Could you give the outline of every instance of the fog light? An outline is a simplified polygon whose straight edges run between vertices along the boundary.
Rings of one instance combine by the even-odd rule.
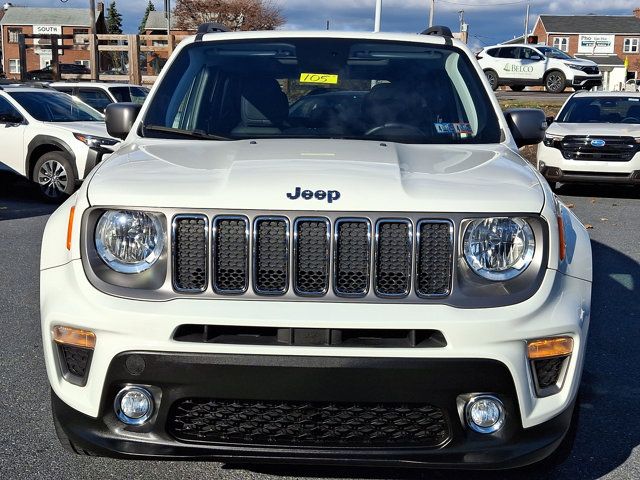
[[[503,426],[505,418],[505,411],[502,402],[496,397],[489,395],[481,395],[472,398],[467,404],[465,408],[466,420],[469,427],[473,430],[480,433],[492,433],[497,431]]]
[[[151,416],[153,412],[153,397],[146,389],[136,386],[127,386],[121,390],[116,397],[114,405],[116,416],[124,423],[130,425],[140,425],[147,421]]]

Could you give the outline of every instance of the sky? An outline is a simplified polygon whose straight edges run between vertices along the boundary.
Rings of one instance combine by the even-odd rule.
[[[532,29],[538,15],[546,13],[571,15],[590,14],[630,15],[634,9],[640,6],[636,0],[440,0],[435,0],[434,24],[448,25],[453,31],[459,30],[459,11],[464,9],[464,21],[469,24],[470,38],[469,42],[474,49],[507,40],[523,34],[526,3],[531,5],[530,25]],[[287,22],[283,29],[325,29],[327,20],[333,30],[373,30],[374,22],[375,0],[271,0],[280,6]],[[430,0],[382,0],[382,30],[393,32],[418,32],[424,30],[428,22]],[[123,16],[124,33],[136,33],[148,0],[116,0],[117,8]],[[88,0],[8,0],[17,6],[35,6],[88,7]],[[152,0],[158,10],[163,8],[164,0]]]

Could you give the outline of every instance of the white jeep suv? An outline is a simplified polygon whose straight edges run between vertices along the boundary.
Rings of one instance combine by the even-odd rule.
[[[527,86],[544,86],[549,93],[562,93],[566,87],[572,87],[577,90],[588,89],[602,84],[602,75],[597,64],[589,60],[574,58],[556,48],[543,45],[513,44],[485,47],[477,56],[480,64],[488,79],[493,91],[502,85],[506,85],[515,91],[521,91]]]
[[[341,32],[256,32],[212,33],[207,25],[177,48],[144,106],[113,104],[105,111],[110,134],[125,139],[119,149],[92,172],[79,191],[50,217],[44,234],[41,261],[42,333],[56,429],[62,443],[76,453],[131,458],[189,458],[236,461],[503,468],[536,462],[556,450],[569,430],[581,376],[590,317],[591,253],[588,234],[574,215],[557,200],[539,172],[519,155],[518,146],[541,141],[545,117],[541,110],[510,110],[504,116],[471,52],[442,28],[423,35]],[[289,115],[297,99],[334,89],[351,92],[362,101],[346,103],[340,95],[326,96],[321,108]]]
[[[555,119],[550,119],[550,124],[543,141],[538,145],[537,156],[538,168],[554,189],[558,183],[614,183],[640,186],[640,92],[579,92],[568,98]]]
[[[107,134],[103,116],[95,110],[65,94],[50,89],[16,85],[0,87],[0,143],[2,147],[0,162],[11,169],[31,179],[38,184],[45,197],[54,201],[65,198],[74,192],[78,184],[91,170],[119,141]]]

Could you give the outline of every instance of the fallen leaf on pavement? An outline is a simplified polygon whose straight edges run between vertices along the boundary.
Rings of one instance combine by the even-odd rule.
[[[571,209],[575,207],[575,204],[571,203],[567,204],[566,203],[566,207]]]
[[[599,219],[604,222],[608,221],[608,218],[603,218],[605,217]]]
[[[586,229],[592,229],[594,228],[593,225],[589,224],[586,224],[584,225]]]

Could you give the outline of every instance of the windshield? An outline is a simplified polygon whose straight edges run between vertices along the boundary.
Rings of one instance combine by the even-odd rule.
[[[640,124],[640,97],[613,97],[609,96],[597,97],[590,96],[580,98],[579,96],[571,98],[559,114],[557,118],[557,122],[576,123],[621,123]]]
[[[499,143],[501,135],[498,120],[487,93],[467,56],[453,47],[382,41],[366,41],[346,39],[297,39],[253,40],[237,42],[194,43],[183,50],[173,63],[151,101],[142,132],[144,136],[170,138],[228,139],[233,140],[253,138],[340,138],[395,141],[406,143]]]
[[[536,48],[547,57],[556,59],[569,60],[573,58],[564,52],[558,49],[553,47],[543,46],[537,46]]]
[[[47,122],[101,121],[105,121],[100,113],[83,103],[73,99],[74,98],[64,93],[42,92],[11,92],[10,95],[33,117],[37,120]]]
[[[110,87],[109,90],[115,98],[117,102],[131,102],[139,104],[143,104],[149,92],[150,91],[146,88],[132,86],[130,87]]]

